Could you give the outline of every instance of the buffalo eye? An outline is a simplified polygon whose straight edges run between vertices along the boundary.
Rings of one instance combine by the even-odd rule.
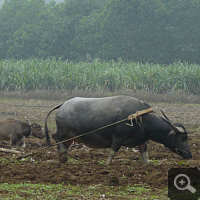
[[[188,136],[186,135],[182,135],[181,138],[182,141],[186,141],[188,138]]]

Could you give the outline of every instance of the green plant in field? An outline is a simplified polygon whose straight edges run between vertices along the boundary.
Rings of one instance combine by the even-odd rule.
[[[151,163],[154,165],[160,165],[163,164],[159,161],[161,160],[157,160],[153,159],[152,161],[151,159]]]
[[[186,161],[181,161],[177,164],[182,165],[190,165],[190,163]]]
[[[120,178],[123,179],[127,179],[127,177],[123,174],[124,175]]]
[[[96,62],[95,60],[91,63],[82,62],[76,63],[66,61],[62,61],[54,59],[40,60],[34,58],[30,60],[21,61],[8,60],[0,61],[0,90],[46,90],[50,89],[59,90],[72,90],[76,89],[80,90],[95,91],[102,89],[110,91],[129,89],[136,91],[149,91],[158,93],[175,92],[184,92],[196,94],[199,94],[200,82],[200,67],[197,65],[190,65],[179,62],[165,66],[156,64],[126,63],[120,62],[120,66],[118,62]]]
[[[2,157],[0,157],[0,163],[5,164],[10,163],[10,159]]]
[[[128,184],[130,185],[125,186],[127,187],[119,186],[119,189],[118,194],[123,195],[138,194],[136,195],[142,194],[150,193],[149,192],[151,189],[147,186],[144,184],[136,184],[132,185]]]
[[[8,191],[1,194],[5,194],[0,198],[4,200],[11,199],[23,199],[24,196],[30,199],[57,199],[64,198],[62,197],[69,198],[81,198],[83,197],[89,199],[99,198],[106,197],[104,198],[114,197],[117,199],[126,195],[137,195],[139,199],[147,199],[142,197],[144,195],[148,195],[150,199],[161,199],[165,194],[159,196],[155,196],[150,195],[151,193],[151,189],[148,185],[144,184],[139,184],[123,186],[117,186],[119,187],[114,186],[92,185],[88,186],[78,185],[74,186],[69,184],[68,185],[60,184],[32,184],[28,182],[27,183],[13,184],[9,184],[5,183],[0,185],[1,191]]]
[[[78,162],[78,160],[73,158],[69,158],[68,161],[68,163],[73,162],[71,163]]]
[[[104,164],[105,166],[106,161],[104,160],[100,160],[99,159],[98,164],[103,166]]]

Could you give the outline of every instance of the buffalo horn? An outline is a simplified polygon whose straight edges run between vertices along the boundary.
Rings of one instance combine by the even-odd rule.
[[[165,118],[169,121],[172,123],[171,120],[169,120],[169,119],[162,110],[160,110]]]
[[[165,118],[161,117],[161,118],[169,124],[176,133],[184,133],[182,132],[175,126],[174,125],[171,121]]]

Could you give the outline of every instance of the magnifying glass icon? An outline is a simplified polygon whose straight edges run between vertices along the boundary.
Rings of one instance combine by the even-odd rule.
[[[174,180],[174,186],[179,190],[186,190],[186,189],[190,191],[191,193],[195,193],[196,191],[196,189],[190,185],[191,182],[189,177],[185,174],[180,174],[176,176]],[[184,186],[182,187],[178,186],[177,183],[177,181],[180,185]],[[180,178],[180,179],[178,182],[178,178]],[[188,181],[183,181],[186,179]],[[181,177],[183,178],[181,180],[180,176]]]

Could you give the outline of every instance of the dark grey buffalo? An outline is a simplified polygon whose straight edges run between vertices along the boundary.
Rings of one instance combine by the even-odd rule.
[[[163,144],[172,151],[182,156],[183,158],[188,159],[192,157],[187,139],[188,138],[186,130],[183,125],[174,123],[172,123],[164,114],[165,118],[160,117],[153,112],[142,115],[142,120],[133,121],[133,126],[126,125],[131,122],[128,120],[80,137],[63,142],[62,141],[66,140],[97,129],[104,126],[114,123],[127,118],[130,115],[142,110],[150,108],[150,106],[142,101],[133,97],[125,96],[113,96],[115,97],[97,98],[83,98],[77,97],[67,101],[64,103],[57,106],[50,111],[47,116],[45,122],[45,131],[47,144],[51,146],[47,125],[47,119],[53,110],[58,109],[56,117],[57,131],[52,136],[57,143],[60,142],[56,147],[58,147],[59,157],[59,162],[66,162],[67,158],[66,154],[67,150],[73,141],[85,144],[87,146],[93,148],[110,148],[109,156],[105,164],[109,165],[112,159],[121,146],[124,146],[132,148],[138,146],[142,157],[146,164],[148,160],[147,146],[146,142],[151,139],[152,140]]]
[[[42,133],[42,129],[41,126],[36,123],[30,123],[22,122],[17,120],[9,119],[1,119],[0,122],[0,141],[10,141],[11,145],[13,146],[18,144],[23,143],[23,146],[25,146],[25,144],[22,139],[24,137],[29,137],[30,135],[34,135],[33,136],[41,139],[45,137],[46,136]]]

